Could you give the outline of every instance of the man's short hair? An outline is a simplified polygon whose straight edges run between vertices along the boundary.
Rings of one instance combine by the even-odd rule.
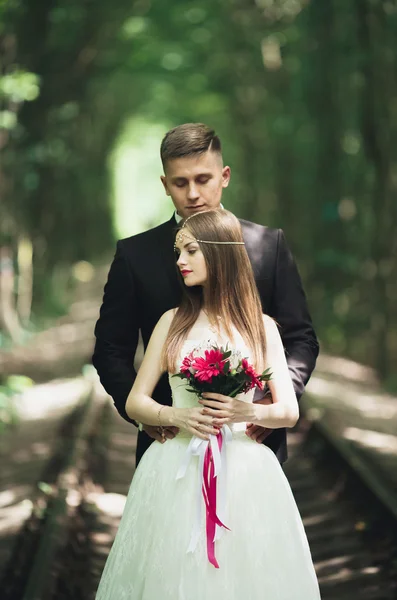
[[[215,130],[202,123],[187,123],[176,127],[167,132],[162,141],[160,152],[162,163],[164,168],[168,160],[189,156],[202,154],[210,150],[221,155],[221,143],[219,137],[216,135]]]

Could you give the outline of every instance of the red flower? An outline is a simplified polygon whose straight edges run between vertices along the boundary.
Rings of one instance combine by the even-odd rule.
[[[192,353],[190,353],[183,359],[182,364],[180,368],[181,373],[182,373],[189,378],[190,378],[191,374],[190,368],[192,364]]]
[[[205,350],[205,358],[199,357],[194,359],[191,364],[192,368],[195,370],[194,377],[200,381],[212,383],[212,378],[218,376],[223,370],[226,361],[223,358],[223,354],[221,351],[212,349],[213,350]]]
[[[243,358],[245,359],[242,359],[242,367],[245,373],[250,379],[251,381],[249,390],[250,389],[254,389],[252,388],[257,387],[262,390],[263,388],[263,382],[258,378],[258,374],[254,370],[253,366],[248,363],[247,359]]]

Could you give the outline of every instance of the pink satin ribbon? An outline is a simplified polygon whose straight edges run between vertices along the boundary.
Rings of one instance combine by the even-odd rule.
[[[214,462],[211,444],[208,444],[205,454],[203,469],[203,479],[202,492],[206,508],[206,527],[207,549],[207,554],[209,561],[215,568],[219,568],[215,553],[215,534],[217,525],[230,531],[228,527],[222,523],[217,514],[217,477],[215,474]],[[216,438],[221,452],[223,441],[223,437],[221,433]]]
[[[197,491],[196,510],[196,516],[187,552],[194,552],[200,537],[200,532],[202,520],[202,506],[205,510],[207,552],[208,560],[215,568],[219,568],[215,555],[215,541],[220,539],[225,529],[229,530],[220,519],[225,519],[227,472],[227,460],[226,447],[232,440],[232,433],[229,427],[224,424],[218,436],[212,435],[208,441],[193,436],[189,444],[183,461],[179,468],[176,477],[177,481],[185,476],[191,459],[197,456],[199,465],[197,474],[199,479]]]

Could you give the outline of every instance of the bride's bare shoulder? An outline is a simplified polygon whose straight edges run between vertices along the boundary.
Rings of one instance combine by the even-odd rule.
[[[156,342],[160,342],[165,340],[168,334],[169,330],[177,309],[174,308],[167,311],[162,314],[155,327],[152,334],[152,338],[156,340]]]
[[[266,328],[266,326],[271,327],[277,327],[276,321],[270,316],[266,314],[263,314],[263,321]]]
[[[263,314],[263,321],[265,329],[265,332],[267,336],[273,336],[274,338],[275,334],[278,338],[279,334],[278,327],[276,321],[270,316],[266,314]]]
[[[166,325],[170,325],[177,312],[178,308],[176,307],[164,312],[160,318],[159,323],[160,321]]]

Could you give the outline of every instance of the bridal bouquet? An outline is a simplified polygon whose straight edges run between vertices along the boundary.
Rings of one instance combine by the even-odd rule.
[[[188,391],[195,393],[199,396],[206,392],[217,393],[234,398],[240,393],[245,393],[256,387],[263,389],[263,384],[271,379],[270,367],[261,374],[257,374],[253,366],[249,363],[247,358],[242,357],[241,352],[222,347],[207,344],[198,346],[183,359],[180,371],[173,376],[189,382]]]

